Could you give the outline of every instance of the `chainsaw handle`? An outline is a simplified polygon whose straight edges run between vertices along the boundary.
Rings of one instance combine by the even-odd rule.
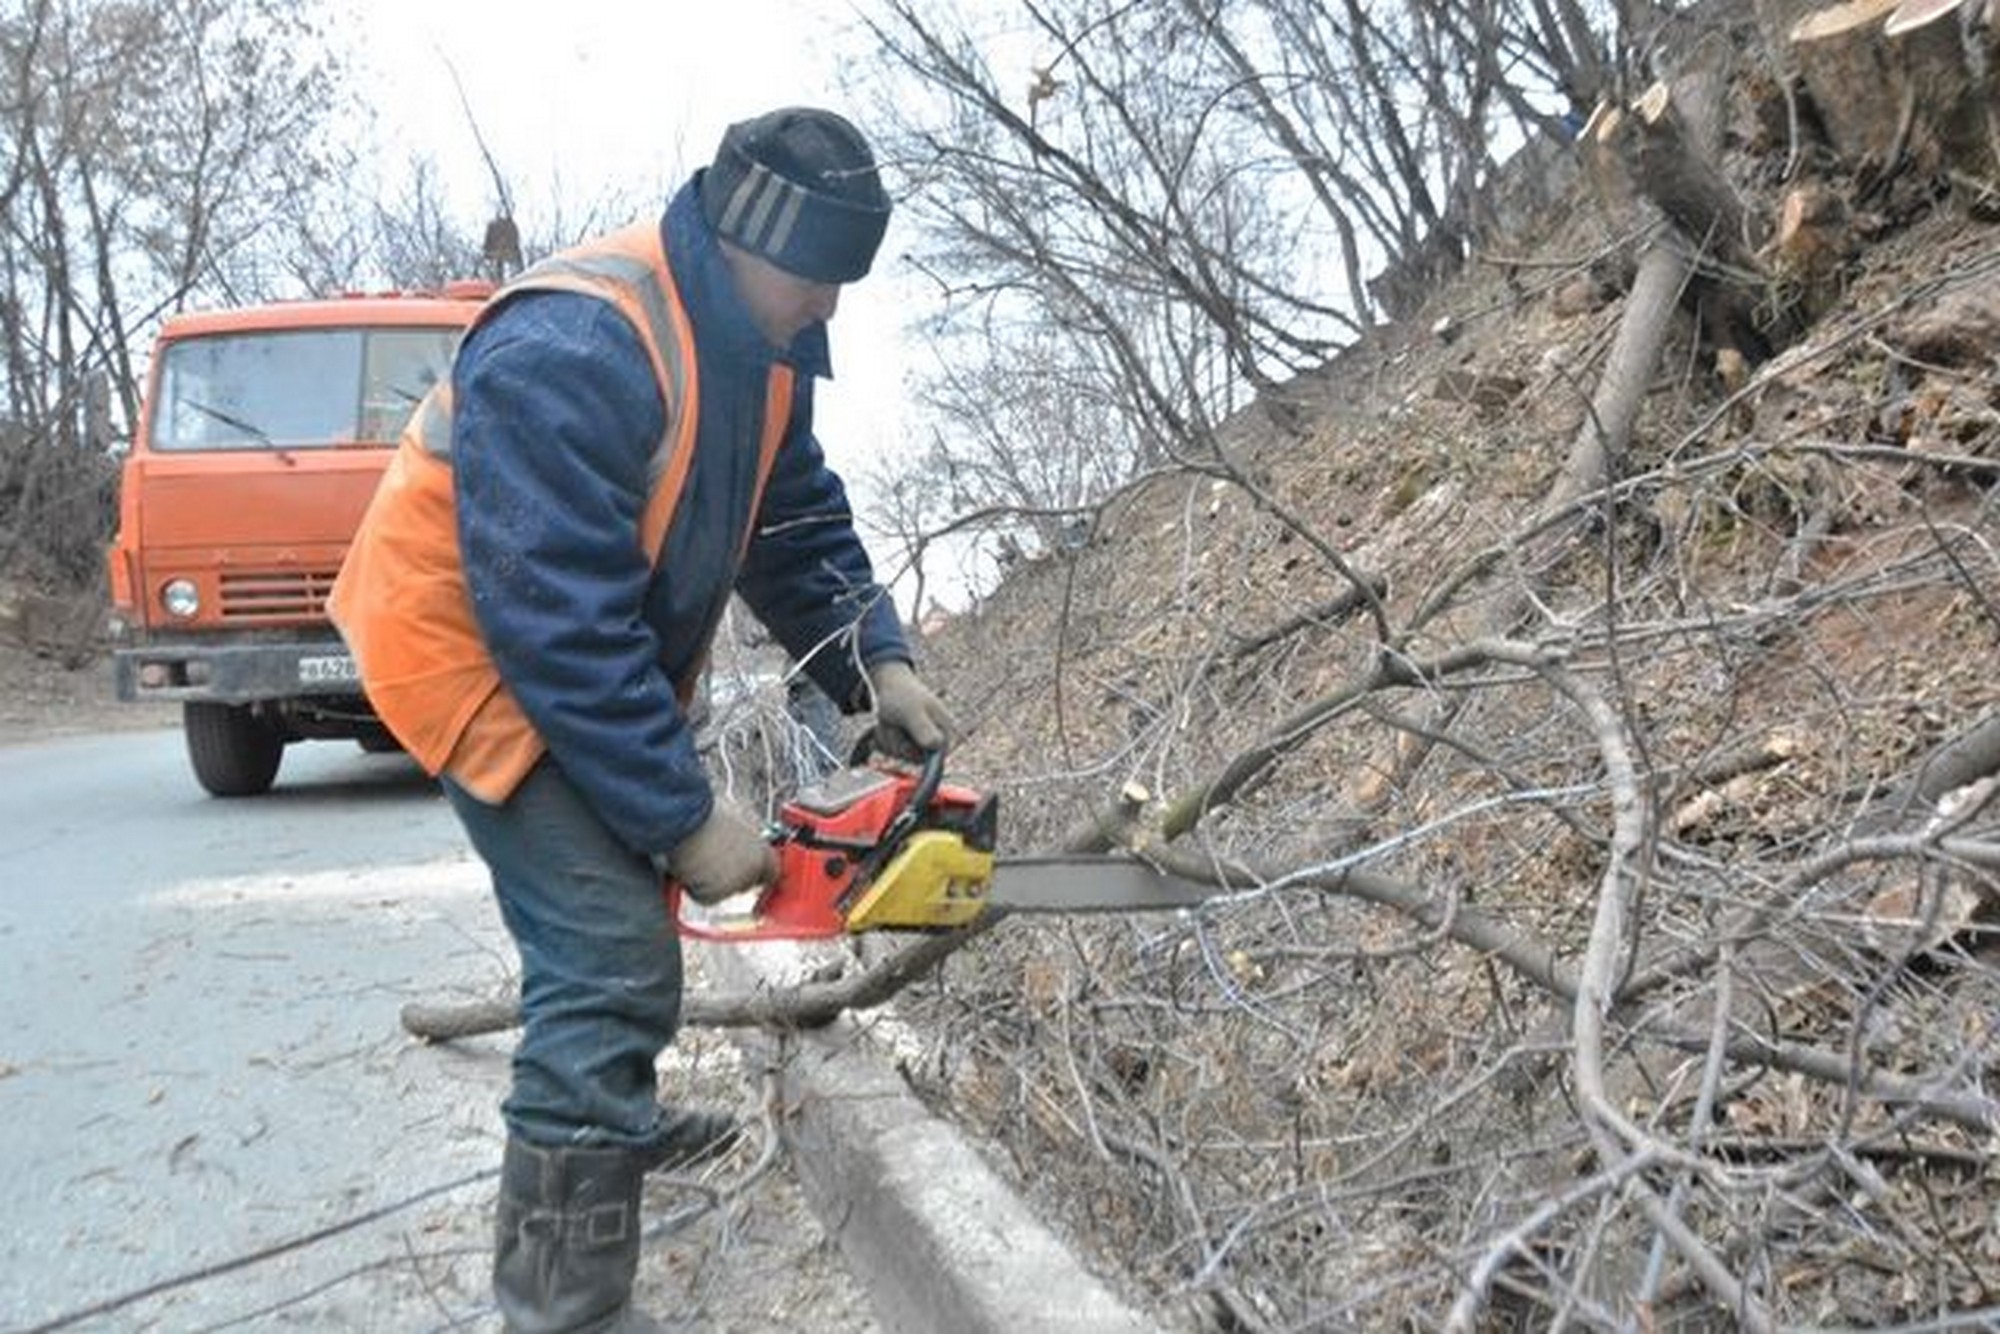
[[[916,781],[902,807],[888,823],[878,843],[860,861],[856,877],[857,883],[865,883],[899,851],[911,832],[915,830],[930,807],[942,784],[946,753],[940,748],[926,753]],[[874,751],[874,730],[870,729],[857,742],[853,755],[856,766],[865,764]]]
[[[946,754],[942,747],[926,754],[920,773],[918,782],[905,808],[913,821],[923,814],[935,799],[942,784]]]
[[[917,782],[904,809],[912,822],[927,809],[935,798],[943,782],[946,751],[941,747],[925,753]],[[871,727],[862,732],[850,750],[849,767],[863,767],[878,753],[877,728]],[[891,838],[897,837],[897,825],[906,822],[900,820],[891,826]]]
[[[887,749],[878,744],[879,725],[874,725],[862,731],[850,749],[847,765],[851,768],[866,767],[872,759],[879,755],[900,761],[903,757],[891,754]],[[924,753],[923,765],[927,768],[935,766],[941,779],[946,750],[941,747]]]
[[[768,920],[754,911],[713,918],[691,915],[685,907],[692,899],[678,882],[668,879],[663,886],[670,920],[680,938],[719,944],[738,944],[762,941],[818,938],[839,933],[833,929],[801,930],[796,924]]]
[[[942,783],[946,753],[941,748],[927,753],[920,770],[916,783],[902,809],[890,824],[882,841],[882,848],[891,855],[929,807],[935,798]]]

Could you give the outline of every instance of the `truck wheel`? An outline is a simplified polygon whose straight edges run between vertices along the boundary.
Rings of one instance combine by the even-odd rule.
[[[278,729],[246,707],[193,701],[184,704],[184,733],[194,773],[203,788],[217,797],[254,796],[270,790],[282,757],[284,737]]]

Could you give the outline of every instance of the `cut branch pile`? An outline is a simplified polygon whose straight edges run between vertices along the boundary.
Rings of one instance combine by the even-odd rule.
[[[1810,208],[1750,189],[1698,131],[1700,89],[1729,86],[1711,69],[1620,112],[1645,151],[1613,152],[1618,232],[1650,209],[1650,243],[1559,452],[1561,366],[1509,407],[1352,390],[1382,415],[1338,418],[1295,470],[1258,458],[1286,510],[1341,530],[1343,567],[1313,569],[1254,495],[1216,509],[1206,479],[1155,483],[1105,508],[1102,545],[1024,574],[934,647],[978,728],[961,762],[1006,790],[1013,839],[1049,847],[1067,808],[1132,776],[1165,795],[1143,826],[1148,856],[1236,891],[1192,920],[1010,926],[897,1002],[932,1045],[911,1072],[1014,1156],[1022,1181],[1160,1309],[1243,1329],[1707,1322],[1720,1328],[1909,1321],[2000,1307],[2000,1265],[1981,1153],[2000,1120],[1996,1099],[2000,816],[1981,778],[2000,768],[2000,691],[1986,665],[2000,632],[2000,547],[1990,490],[2000,438],[1984,297],[2000,270],[1983,230],[1940,214],[1900,251],[1929,259],[1923,282],[1850,231],[1822,236],[1832,285],[1810,305],[1796,291],[1801,231],[1841,227],[1849,195]],[[1227,652],[1341,588],[1349,569],[1386,574],[1385,615]],[[1522,374],[1509,336],[1444,352],[1461,374]],[[1690,378],[1674,368],[1733,334],[1747,364]],[[1538,475],[1507,450],[1563,460]],[[1748,326],[1713,317],[1731,291]],[[1167,589],[1130,572],[1178,571]]]

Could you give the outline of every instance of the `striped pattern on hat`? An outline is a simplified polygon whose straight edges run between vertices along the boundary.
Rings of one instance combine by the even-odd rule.
[[[789,108],[730,125],[700,183],[703,213],[718,236],[798,276],[825,283],[848,283],[867,273],[884,234],[891,207],[867,143],[856,128],[833,112],[810,108]]]
[[[762,163],[753,163],[726,201],[716,227],[745,248],[761,253],[782,253],[788,245],[808,194],[804,188],[775,174]]]

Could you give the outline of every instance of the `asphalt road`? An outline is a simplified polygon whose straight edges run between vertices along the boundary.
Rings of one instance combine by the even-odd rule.
[[[485,888],[447,807],[407,761],[330,742],[291,747],[273,794],[234,802],[205,797],[188,774],[177,731],[70,738],[0,748],[0,1199],[0,1330],[38,1329],[94,1308],[109,1308],[70,1327],[89,1329],[297,1328],[389,1330],[491,1327],[486,1278],[500,1096],[512,1039],[503,1035],[435,1048],[405,1038],[395,1016],[406,999],[489,992],[506,981],[513,960]],[[648,1195],[653,1219],[695,1216],[647,1252],[640,1283],[650,1308],[691,1330],[870,1329],[865,1302],[840,1269],[779,1165],[704,1215],[689,1183],[655,1183]],[[756,1103],[756,1083],[726,1040],[688,1033],[669,1060],[694,1097]],[[704,1184],[725,1192],[759,1160],[752,1148]]]

